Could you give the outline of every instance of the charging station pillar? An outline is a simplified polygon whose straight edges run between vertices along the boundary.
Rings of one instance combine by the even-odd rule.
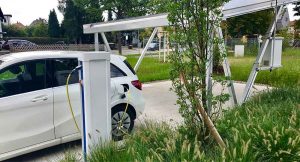
[[[80,72],[80,77],[82,85],[81,91],[82,105],[82,146],[84,157],[85,157],[91,153],[91,149],[99,144],[107,142],[111,137],[111,127],[110,88],[110,53],[104,52],[88,52],[86,53],[81,53],[78,59],[83,69]]]

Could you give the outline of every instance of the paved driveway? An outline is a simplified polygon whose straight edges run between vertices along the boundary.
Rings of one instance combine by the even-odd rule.
[[[143,89],[143,94],[146,100],[146,105],[145,109],[144,114],[137,119],[137,126],[142,122],[146,120],[159,121],[165,121],[174,124],[182,122],[182,118],[178,112],[178,106],[176,106],[176,96],[174,92],[170,91],[171,85],[171,81],[162,81],[160,82],[156,82],[148,84],[144,84]],[[78,142],[74,142],[66,144],[53,147],[32,153],[13,159],[9,160],[10,161],[22,162],[23,161],[37,162],[44,161],[59,161],[63,155],[67,152],[77,152],[80,156],[81,148],[81,141],[76,141]],[[245,86],[244,84],[236,83],[235,86],[237,95],[239,100],[241,100],[242,93]],[[260,92],[268,88],[264,86],[255,86],[254,93]],[[221,86],[217,86],[214,89],[214,93],[219,93],[222,88]],[[228,102],[223,106],[228,107],[232,103]]]

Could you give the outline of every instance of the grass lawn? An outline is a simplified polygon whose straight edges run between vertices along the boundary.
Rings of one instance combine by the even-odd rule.
[[[300,49],[287,49],[283,54],[282,63],[284,67],[271,71],[265,71],[259,72],[256,83],[267,84],[273,86],[280,86],[284,85],[287,86],[300,85]],[[163,63],[159,62],[157,58],[145,57],[142,63],[138,72],[139,79],[143,82],[147,82],[159,80],[165,80],[169,79],[169,75],[170,63]],[[253,64],[256,57],[254,56],[245,56],[247,57],[239,58],[229,57],[231,68],[233,80],[246,82],[249,76]],[[133,67],[139,58],[136,56],[129,56],[128,60]]]
[[[158,62],[158,58],[149,57],[145,57],[141,64],[137,74],[141,82],[148,82],[160,80],[167,80],[169,79],[169,75],[170,65],[169,63]],[[134,67],[138,59],[138,57],[136,56],[128,56],[127,59],[130,64]]]
[[[263,71],[259,72],[258,77],[257,75],[256,83],[266,84],[274,86],[289,86],[300,85],[300,49],[287,49],[283,54],[282,63],[283,67],[272,71],[273,72],[267,71]],[[238,58],[230,57],[229,59],[231,67],[232,74],[233,80],[240,81],[247,81],[254,62],[256,58],[254,56],[250,57],[251,56],[247,56],[243,58]]]

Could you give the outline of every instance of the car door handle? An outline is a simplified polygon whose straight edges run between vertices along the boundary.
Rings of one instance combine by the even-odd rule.
[[[48,98],[47,96],[39,96],[41,97],[37,97],[31,100],[31,102],[45,101],[49,99]]]

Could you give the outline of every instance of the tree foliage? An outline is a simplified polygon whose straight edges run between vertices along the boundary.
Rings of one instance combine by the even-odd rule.
[[[73,0],[61,0],[66,3],[59,2],[60,6],[59,5],[59,9],[64,15],[64,19],[62,23],[62,27],[64,31],[65,36],[67,37],[75,43],[81,43],[83,35],[83,29],[84,19],[83,21],[84,15],[84,10],[76,5]],[[65,8],[61,7],[64,6]]]
[[[9,26],[4,25],[2,30],[8,33],[3,36],[8,37],[47,37],[48,35],[48,24],[47,24],[44,22],[37,22],[39,23],[34,23],[34,25],[32,25],[24,27],[20,27],[20,26],[16,24],[8,25]]]
[[[244,15],[237,17],[231,18],[227,20],[228,34],[233,37],[241,37],[245,35],[247,35],[251,36],[254,34],[259,34],[263,35],[266,33],[271,22],[274,14],[273,14],[272,10],[264,10],[266,11],[262,11],[255,13]]]
[[[48,25],[45,23],[39,23],[33,26],[32,36],[35,37],[48,37]]]
[[[5,26],[7,25],[2,25],[3,31],[7,33],[3,36],[8,37],[25,37],[27,35],[26,32],[25,28],[21,28],[15,24],[11,24],[13,25]]]
[[[58,6],[59,11],[64,15],[64,19],[61,26],[62,26],[61,31],[62,35],[64,35],[75,42],[79,43],[83,41],[84,42],[90,42],[92,38],[90,35],[83,35],[83,30],[82,28],[83,24],[90,23],[100,22],[103,21],[102,13],[103,13],[102,7],[100,2],[102,2],[99,0],[58,0],[59,5]]]
[[[115,17],[115,19],[122,19],[131,17],[142,16],[147,14],[148,10],[148,3],[152,0],[102,0],[101,2],[101,6],[102,4],[104,10],[107,10],[111,12]],[[117,36],[118,44],[119,54],[122,54],[121,41],[122,41],[121,36],[121,32],[117,32]]]
[[[54,9],[50,11],[48,22],[48,34],[50,37],[54,37],[55,38],[60,37],[60,28],[59,21],[58,21],[56,13]]]
[[[148,6],[148,11],[151,15],[152,14],[167,13],[168,11],[168,5],[165,4],[168,4],[172,1],[170,0],[153,0],[149,2],[147,8]]]
[[[121,19],[131,17],[146,15],[148,10],[147,8],[147,4],[148,4],[150,0],[102,0],[101,4],[102,4],[105,10],[110,10],[115,14],[116,18],[117,19]]]

